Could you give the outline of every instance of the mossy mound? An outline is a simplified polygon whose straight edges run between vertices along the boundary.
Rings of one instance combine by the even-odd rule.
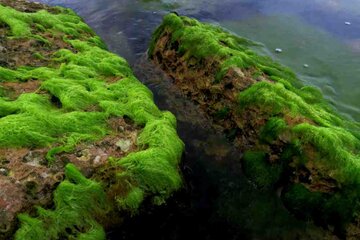
[[[201,23],[191,18],[170,14],[165,16],[162,25],[154,32],[149,51],[149,57],[172,77],[184,94],[196,103],[211,117],[213,125],[224,132],[233,143],[246,153],[242,159],[245,174],[260,188],[282,188],[282,198],[285,205],[291,212],[302,218],[313,221],[325,227],[332,225],[336,234],[350,237],[353,233],[351,229],[358,220],[360,193],[360,123],[349,121],[340,115],[326,102],[318,89],[307,86],[303,86],[291,70],[275,62],[271,58],[257,54],[252,48],[258,44],[231,34],[219,27]]]
[[[13,1],[0,1],[0,45],[5,57],[0,63],[0,167],[7,173],[0,176],[0,183],[11,184],[20,192],[19,199],[24,202],[15,207],[10,206],[12,197],[0,194],[0,211],[4,210],[0,223],[0,237],[7,236],[17,228],[11,216],[23,212],[19,217],[21,224],[15,235],[15,239],[105,239],[104,225],[109,225],[118,211],[135,214],[145,199],[151,200],[153,204],[161,204],[176,190],[181,187],[181,178],[177,168],[183,149],[183,144],[176,134],[176,119],[171,113],[160,111],[154,103],[152,93],[134,77],[130,67],[124,59],[107,51],[103,42],[73,11],[59,7],[51,8],[41,5],[20,1],[17,9],[12,8]],[[54,203],[40,199],[46,195],[50,195],[56,186],[56,182],[60,182],[54,193]],[[40,205],[36,211],[29,211],[34,204]],[[49,178],[47,189],[42,185]],[[26,12],[22,11],[19,5],[23,5]],[[61,181],[63,171],[66,179]],[[44,210],[53,206],[52,210]]]

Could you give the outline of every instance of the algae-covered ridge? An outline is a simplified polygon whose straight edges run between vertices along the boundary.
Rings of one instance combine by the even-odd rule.
[[[257,54],[252,47],[258,44],[232,34],[218,27],[172,13],[165,16],[162,23],[153,34],[148,55],[167,72],[184,92],[184,95],[189,96],[214,118],[214,123],[223,128],[225,133],[231,133],[230,139],[245,153],[242,159],[244,170],[247,176],[261,188],[275,188],[282,186],[282,200],[290,211],[307,220],[311,219],[324,226],[334,225],[336,234],[343,235],[348,223],[354,223],[358,218],[360,211],[360,125],[341,116],[324,99],[320,91],[314,87],[304,86],[291,70],[277,63],[268,57]]]
[[[48,149],[46,156],[49,166],[55,162],[57,154],[73,152],[77,144],[94,142],[112,134],[112,130],[108,123],[110,118],[119,117],[129,118],[138,126],[144,127],[137,138],[136,144],[139,150],[119,159],[111,157],[105,167],[116,169],[114,182],[123,188],[118,193],[112,192],[113,199],[109,198],[103,182],[85,178],[74,164],[67,164],[65,171],[66,179],[61,182],[54,193],[54,208],[47,210],[38,206],[37,212],[31,216],[26,213],[19,215],[20,226],[15,235],[15,239],[105,239],[105,232],[102,224],[109,211],[122,210],[135,213],[145,199],[152,199],[153,204],[161,204],[176,190],[181,186],[181,179],[177,168],[183,149],[183,144],[176,134],[176,119],[171,113],[160,111],[154,103],[152,93],[135,78],[127,62],[122,58],[107,51],[103,42],[72,10],[56,7],[53,13],[43,10],[32,12],[21,12],[4,5],[0,5],[0,24],[9,30],[4,37],[6,41],[17,41],[28,40],[44,49],[54,49],[54,39],[60,41],[57,46],[67,46],[54,50],[51,55],[43,57],[41,53],[34,54],[34,58],[45,58],[41,66],[24,65],[11,67],[0,64],[0,149],[17,149],[26,148],[31,149],[44,148]],[[32,81],[40,83],[34,91],[11,95],[5,86],[10,83],[25,84]]]

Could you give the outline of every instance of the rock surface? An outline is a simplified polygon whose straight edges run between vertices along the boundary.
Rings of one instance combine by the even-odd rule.
[[[0,0],[0,188],[0,239],[106,239],[105,229],[122,221],[122,216],[136,214],[143,201],[148,200],[154,204],[161,204],[182,185],[178,167],[184,145],[176,134],[176,119],[171,113],[160,111],[154,103],[151,92],[135,78],[125,59],[107,51],[101,39],[71,10],[18,0],[14,1]]]
[[[148,53],[149,57],[169,75],[184,95],[195,103],[210,117],[212,125],[222,131],[235,146],[245,153],[240,158],[245,173],[249,179],[260,188],[280,189],[279,194],[286,208],[300,219],[314,222],[333,234],[325,239],[347,238],[356,240],[359,227],[360,173],[360,131],[359,123],[349,121],[338,114],[328,104],[317,89],[302,85],[293,72],[270,59],[259,55],[250,48],[257,45],[249,40],[235,36],[220,28],[198,22],[190,18],[170,14],[165,16],[163,22],[155,32]]]

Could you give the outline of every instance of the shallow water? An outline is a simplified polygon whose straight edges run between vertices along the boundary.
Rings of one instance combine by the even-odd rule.
[[[284,239],[293,239],[299,235],[306,239],[306,231],[323,237],[323,231],[309,223],[299,222],[286,211],[277,197],[279,192],[272,192],[256,189],[242,174],[238,159],[241,154],[206,124],[206,120],[192,103],[182,99],[165,76],[147,61],[144,55],[152,32],[161,21],[163,15],[171,11],[220,25],[241,36],[263,43],[264,47],[261,51],[293,69],[304,83],[319,87],[332,105],[351,118],[360,121],[360,1],[352,0],[224,0],[220,1],[210,0],[87,0],[42,0],[41,2],[73,8],[105,41],[111,50],[126,58],[134,68],[135,73],[154,93],[155,99],[160,108],[172,111],[179,118],[178,131],[186,146],[182,168],[186,182],[186,188],[171,199],[167,206],[153,209],[130,221],[120,229],[113,229],[109,234],[109,239],[137,239],[141,237],[155,237],[159,239],[276,239],[279,235]],[[284,51],[280,54],[275,53],[274,48],[280,48]],[[344,23],[350,22],[351,26]]]

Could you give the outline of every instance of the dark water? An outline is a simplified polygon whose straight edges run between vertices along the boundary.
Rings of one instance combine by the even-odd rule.
[[[136,75],[153,91],[157,104],[163,109],[172,111],[178,117],[178,131],[186,146],[182,168],[186,185],[184,189],[173,197],[166,206],[150,210],[129,221],[119,229],[114,229],[109,232],[109,239],[134,239],[154,237],[158,239],[295,239],[309,239],[306,234],[310,234],[317,239],[324,239],[324,230],[309,223],[298,221],[286,211],[278,197],[281,187],[275,191],[269,191],[258,189],[242,175],[239,162],[240,154],[226,140],[207,125],[205,117],[200,115],[196,107],[176,93],[168,79],[145,59],[144,53],[147,48],[152,31],[161,21],[163,15],[171,11],[223,26],[234,33],[262,43],[264,47],[261,51],[295,70],[301,80],[305,83],[319,87],[331,104],[349,117],[360,121],[360,0],[224,0],[220,1],[208,0],[166,0],[160,1],[142,0],[43,0],[43,2],[72,8],[86,20],[105,41],[111,50],[126,58],[133,67]],[[275,54],[274,48],[283,48],[282,54]],[[304,64],[310,66],[305,69]]]

